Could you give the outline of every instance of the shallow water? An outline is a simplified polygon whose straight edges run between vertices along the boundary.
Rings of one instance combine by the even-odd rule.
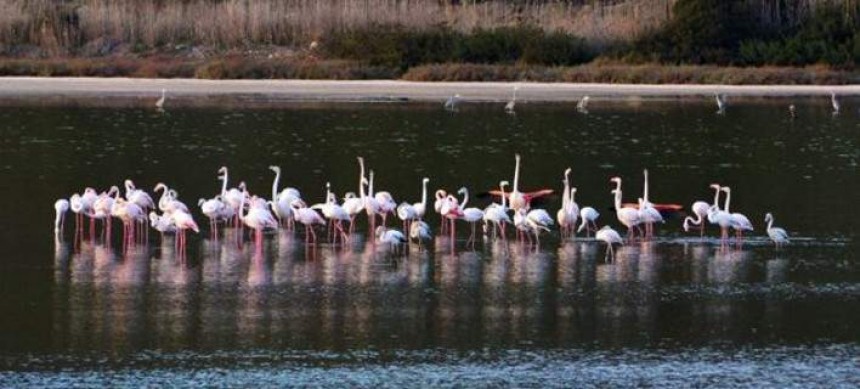
[[[824,101],[802,100],[799,119],[789,120],[783,99],[734,105],[725,116],[715,115],[712,105],[687,101],[604,102],[582,116],[565,106],[521,104],[517,116],[504,115],[496,105],[468,105],[452,115],[435,105],[379,105],[293,106],[280,109],[182,109],[161,113],[145,109],[0,107],[0,183],[0,209],[7,224],[0,236],[0,313],[0,383],[11,386],[214,384],[228,386],[263,384],[387,386],[468,384],[588,386],[593,385],[856,386],[860,297],[857,233],[860,222],[853,207],[859,187],[860,124],[850,111],[832,118]],[[680,215],[660,227],[658,240],[619,247],[615,261],[605,261],[604,246],[592,240],[560,241],[556,233],[544,237],[538,249],[494,241],[467,247],[465,224],[454,247],[441,237],[427,251],[412,247],[404,255],[364,241],[360,234],[348,248],[324,244],[308,249],[300,233],[269,232],[261,254],[229,229],[217,242],[194,235],[184,259],[175,253],[172,236],[122,251],[119,244],[75,240],[72,217],[60,242],[52,236],[53,201],[91,185],[101,190],[130,178],[146,189],[161,180],[176,188],[189,206],[220,191],[215,171],[222,165],[230,166],[231,186],[244,179],[253,193],[270,196],[272,173],[265,167],[276,163],[286,170],[281,186],[296,186],[310,202],[321,201],[328,180],[336,192],[357,191],[358,154],[376,171],[376,189],[392,191],[398,201],[419,201],[421,177],[431,177],[430,189],[467,187],[480,193],[513,176],[513,153],[523,154],[522,188],[559,187],[563,169],[570,166],[579,204],[599,208],[601,221],[619,228],[610,209],[609,176],[623,176],[626,201],[641,193],[641,168],[650,168],[652,202],[685,204],[712,199],[711,181],[732,186],[732,210],[747,213],[757,230],[742,246],[720,247],[711,229],[706,239],[680,231]],[[793,244],[777,251],[764,236],[763,214],[769,211],[792,234]],[[543,204],[553,215],[561,200],[555,196]],[[484,205],[489,199],[473,197],[470,203]],[[438,230],[438,217],[427,220]],[[356,231],[367,232],[363,219]]]

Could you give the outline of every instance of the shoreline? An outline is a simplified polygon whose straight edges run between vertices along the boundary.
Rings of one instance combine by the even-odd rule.
[[[114,98],[121,100],[136,100],[159,97],[162,88],[167,90],[168,99],[173,97],[180,101],[193,98],[213,99],[209,102],[248,101],[264,103],[313,102],[378,102],[382,103],[441,102],[457,92],[463,102],[502,102],[510,99],[513,86],[518,85],[517,100],[521,102],[576,102],[585,95],[603,100],[648,99],[671,99],[711,97],[716,93],[737,97],[800,97],[829,96],[832,91],[843,96],[860,94],[860,85],[716,85],[694,84],[612,84],[513,82],[418,82],[385,80],[363,81],[301,80],[217,80],[183,79],[10,77],[0,77],[0,100],[9,101],[38,99],[43,100],[80,100]]]

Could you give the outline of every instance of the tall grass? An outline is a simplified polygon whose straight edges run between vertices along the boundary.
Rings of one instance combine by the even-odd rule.
[[[643,32],[657,27],[667,19],[676,0],[584,1],[540,1],[462,0],[458,2],[425,0],[0,0],[0,44],[7,46],[18,45],[37,45],[50,54],[64,51],[73,53],[84,49],[89,45],[130,44],[132,49],[145,49],[185,43],[222,48],[246,47],[261,44],[284,45],[303,45],[313,40],[323,39],[331,33],[366,28],[372,25],[399,25],[418,30],[443,27],[460,32],[508,26],[533,25],[550,32],[558,31],[577,35],[597,45],[633,39]]]

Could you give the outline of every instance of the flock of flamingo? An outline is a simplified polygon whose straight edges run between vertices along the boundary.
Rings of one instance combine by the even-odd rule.
[[[358,156],[359,174],[358,194],[347,192],[340,203],[327,182],[325,202],[309,206],[297,189],[288,187],[279,191],[281,168],[269,166],[275,175],[270,199],[250,194],[244,182],[228,189],[228,169],[222,166],[218,172],[222,190],[210,199],[198,199],[199,210],[209,219],[209,231],[212,239],[218,239],[220,225],[252,229],[257,250],[261,250],[265,230],[284,228],[292,230],[298,222],[304,226],[306,245],[317,244],[315,225],[327,225],[330,242],[344,245],[352,239],[357,216],[364,213],[376,242],[398,248],[411,240],[420,246],[433,238],[427,221],[429,178],[422,178],[421,201],[397,203],[389,191],[375,191],[373,170],[366,171],[364,159]],[[562,204],[554,220],[545,209],[531,207],[534,200],[554,193],[549,189],[523,193],[519,186],[521,157],[516,154],[513,184],[508,192],[509,181],[500,181],[498,190],[489,191],[498,201],[482,209],[469,206],[469,190],[463,186],[454,194],[442,189],[435,190],[433,208],[440,217],[440,234],[450,236],[452,246],[455,242],[457,222],[467,222],[472,230],[466,243],[474,248],[477,226],[481,223],[484,239],[507,239],[507,226],[512,225],[518,241],[539,247],[541,233],[550,231],[556,222],[562,239],[570,238],[584,230],[589,238],[593,231],[596,239],[607,244],[606,255],[614,257],[613,245],[625,243],[621,235],[608,225],[598,229],[599,212],[593,206],[579,207],[575,200],[576,188],[570,185],[570,167],[563,174]],[[157,202],[145,191],[137,188],[131,180],[124,180],[124,198],[117,185],[102,194],[91,188],[56,201],[55,233],[62,234],[65,215],[70,209],[76,216],[76,233],[83,235],[84,217],[89,219],[90,239],[96,235],[96,222],[101,220],[103,238],[110,243],[112,218],[122,221],[124,247],[149,238],[147,224],[162,234],[175,233],[177,248],[183,253],[187,244],[186,231],[200,232],[188,206],[179,199],[178,192],[159,182],[152,191],[160,195]],[[613,204],[617,219],[627,230],[626,240],[654,238],[654,224],[664,222],[663,214],[681,211],[683,207],[676,204],[655,204],[649,200],[648,171],[644,169],[644,189],[636,203],[622,203],[622,181],[620,177],[611,177]],[[752,224],[744,214],[730,211],[731,187],[712,184],[715,195],[712,203],[697,201],[691,205],[691,215],[684,218],[682,226],[685,232],[695,227],[703,237],[707,222],[719,226],[721,246],[728,244],[730,228],[735,231],[737,244],[741,244],[744,232],[753,230]],[[765,218],[767,234],[778,248],[789,241],[787,231],[773,226],[773,216],[769,212]],[[388,215],[396,215],[402,222],[402,229],[388,227]],[[726,198],[721,206],[720,197],[723,192]]]

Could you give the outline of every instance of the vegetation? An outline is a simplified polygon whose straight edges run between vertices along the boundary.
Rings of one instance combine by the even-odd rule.
[[[383,0],[0,0],[0,75],[132,76],[137,77],[261,78],[354,79],[399,78],[414,80],[509,80],[615,82],[776,83],[850,83],[860,59],[860,2],[853,0],[530,0],[470,0],[446,1]]]

